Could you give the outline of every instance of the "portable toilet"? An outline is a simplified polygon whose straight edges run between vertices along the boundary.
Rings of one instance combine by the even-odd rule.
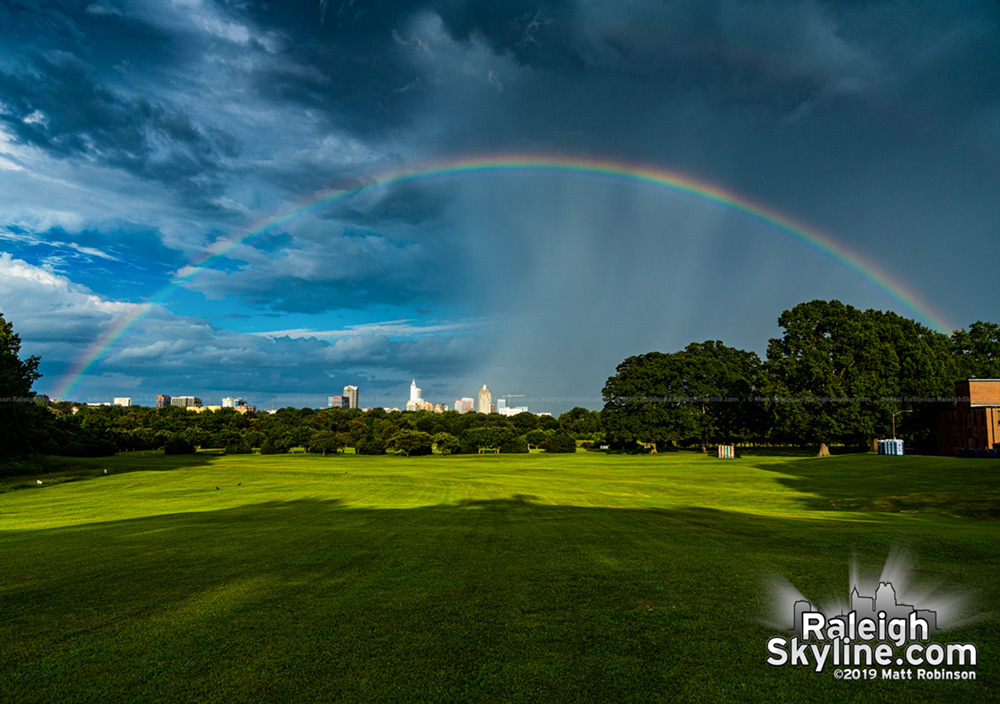
[[[894,439],[892,440],[880,440],[878,444],[878,454],[883,455],[893,455],[900,456],[904,455],[904,444],[902,439]]]

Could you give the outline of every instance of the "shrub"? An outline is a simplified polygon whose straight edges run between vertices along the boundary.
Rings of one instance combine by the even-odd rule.
[[[546,452],[555,453],[572,453],[576,452],[576,444],[575,440],[572,436],[565,432],[560,431],[555,433],[548,439]]]
[[[439,432],[434,437],[434,441],[438,450],[442,454],[450,454],[460,452],[461,448],[458,438],[451,434],[446,432]]]
[[[241,438],[239,439],[234,439],[226,444],[224,450],[225,454],[248,454],[252,453],[252,448],[250,444]]]
[[[6,461],[0,462],[0,477],[6,477],[39,474],[48,471],[48,463],[45,457],[40,455],[34,455]]]
[[[500,447],[500,452],[505,454],[524,453],[528,453],[528,445],[523,435],[518,437],[513,437],[505,441]]]

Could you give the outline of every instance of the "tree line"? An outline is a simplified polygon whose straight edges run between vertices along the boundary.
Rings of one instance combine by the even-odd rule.
[[[0,461],[36,454],[98,456],[119,452],[161,449],[174,454],[212,448],[229,453],[283,453],[295,448],[326,455],[351,449],[358,454],[400,453],[409,456],[433,453],[527,452],[531,446],[553,452],[575,452],[578,443],[634,450],[641,444],[662,448],[741,443],[792,445],[838,444],[865,448],[875,438],[888,436],[893,419],[911,447],[934,450],[937,413],[952,407],[955,381],[971,378],[1000,378],[1000,325],[981,321],[947,335],[891,312],[860,310],[835,300],[799,304],[778,317],[782,335],[769,341],[765,357],[715,341],[695,342],[674,353],[652,352],[624,359],[604,386],[602,411],[575,408],[557,417],[521,413],[512,417],[477,413],[387,412],[383,410],[284,408],[274,413],[242,414],[232,409],[195,413],[182,408],[90,407],[35,397],[30,388],[39,377],[37,357],[20,358],[20,339],[0,314]]]
[[[328,455],[352,448],[357,454],[383,454],[394,451],[409,456],[440,452],[446,454],[490,452],[529,452],[529,445],[553,452],[576,451],[576,439],[590,440],[599,427],[596,411],[578,408],[557,418],[524,413],[509,417],[493,414],[445,412],[387,412],[379,408],[363,412],[358,409],[283,408],[273,413],[240,413],[232,409],[196,412],[173,406],[157,409],[139,406],[121,407],[111,406],[89,407],[67,403],[49,404],[42,424],[34,429],[33,449],[39,453],[85,456],[158,449],[177,454],[194,452],[196,448],[215,449],[231,454],[252,453],[275,454],[297,449]]]
[[[836,300],[814,300],[783,312],[778,321],[783,333],[768,342],[766,357],[724,345],[721,341],[693,342],[681,351],[668,354],[653,352],[624,359],[604,386],[602,420],[609,443],[620,447],[640,441],[663,446],[705,446],[718,443],[763,443],[779,445],[813,445],[824,443],[869,448],[874,439],[888,437],[895,419],[898,436],[924,451],[935,451],[938,413],[954,407],[955,382],[972,378],[1000,378],[1000,325],[981,321],[947,335],[891,312],[858,309]]]
[[[233,409],[193,412],[180,407],[106,406],[93,407],[67,402],[52,403],[38,396],[35,403],[22,403],[4,407],[16,415],[17,433],[7,433],[4,456],[33,454],[93,457],[117,453],[163,449],[168,454],[194,453],[198,449],[213,449],[229,454],[252,453],[275,454],[298,450],[325,455],[340,453],[351,447],[356,454],[374,455],[396,453],[412,456],[432,453],[453,454],[488,452],[525,453],[532,447],[551,452],[575,452],[578,438],[587,444],[601,438],[600,413],[579,407],[556,418],[525,413],[507,417],[496,414],[421,411],[415,412],[331,408],[321,409],[286,407],[271,413],[240,413]]]

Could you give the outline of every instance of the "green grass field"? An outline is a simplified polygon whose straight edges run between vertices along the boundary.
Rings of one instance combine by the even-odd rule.
[[[238,701],[741,702],[745,701],[968,702],[1000,701],[1000,628],[993,612],[1000,600],[1000,461],[851,455],[820,459],[756,455],[728,461],[687,453],[634,456],[581,453],[571,455],[387,457],[345,456],[134,456],[57,462],[51,474],[0,483],[0,700],[5,702]],[[910,548],[912,584],[965,594],[981,619],[936,639],[978,646],[975,682],[837,681],[831,672],[767,665],[766,641],[777,632],[759,622],[769,611],[768,577],[783,576],[812,600],[846,599],[850,556],[867,572],[878,572],[893,546]]]

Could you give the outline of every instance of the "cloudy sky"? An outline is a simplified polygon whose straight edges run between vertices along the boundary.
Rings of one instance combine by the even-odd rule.
[[[150,404],[158,393],[199,395],[209,404],[235,394],[262,405],[321,405],[347,383],[361,386],[362,405],[403,405],[414,376],[428,400],[450,404],[487,383],[496,395],[521,393],[532,410],[564,411],[576,405],[599,407],[601,386],[622,358],[711,338],[762,353],[782,311],[808,299],[835,298],[862,308],[890,309],[939,329],[996,319],[1000,252],[1000,10],[996,3],[598,0],[281,1],[225,0],[0,0],[0,310],[22,336],[24,353],[42,356],[39,392],[93,402],[126,395]],[[393,177],[467,159],[498,164],[513,155],[535,159],[607,161],[699,181],[799,223],[857,257],[851,264],[746,212],[681,191],[572,169],[477,170],[398,180]],[[883,272],[881,283],[863,274],[865,266]]]

